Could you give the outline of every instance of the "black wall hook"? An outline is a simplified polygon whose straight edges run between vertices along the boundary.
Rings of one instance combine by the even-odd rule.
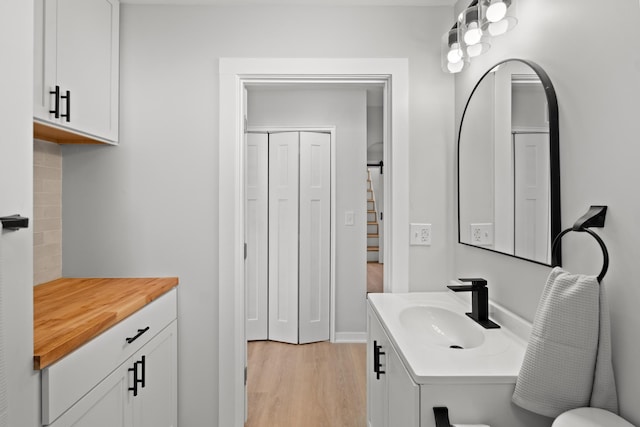
[[[573,231],[579,231],[584,229],[589,228],[595,227],[600,228],[604,227],[605,221],[606,216],[607,206],[601,205],[596,206],[590,206],[589,210],[574,223],[573,228],[572,226]]]
[[[595,227],[600,228],[604,227],[606,215],[607,206],[601,205],[590,206],[589,210],[574,223],[573,227],[564,230],[556,236],[552,243],[552,264],[556,266],[560,265],[558,261],[559,255],[557,252],[561,238],[570,231],[585,232],[593,237],[598,243],[601,248],[603,255],[603,266],[597,278],[599,284],[608,270],[609,260],[609,255],[606,246],[601,238],[594,232],[589,229]]]

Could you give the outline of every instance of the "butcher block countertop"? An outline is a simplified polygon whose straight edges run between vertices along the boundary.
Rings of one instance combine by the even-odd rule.
[[[178,277],[166,277],[164,278],[62,278],[34,287],[34,369],[40,371],[68,354],[178,285]]]

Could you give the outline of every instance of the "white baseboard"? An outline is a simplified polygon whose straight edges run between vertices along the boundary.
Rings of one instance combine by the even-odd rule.
[[[367,332],[335,332],[335,338],[334,343],[366,343],[367,339]]]

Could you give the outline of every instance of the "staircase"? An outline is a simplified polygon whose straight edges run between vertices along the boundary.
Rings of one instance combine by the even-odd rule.
[[[368,168],[367,173],[367,262],[379,262],[379,230],[378,217],[375,200],[375,197],[372,186],[370,170]]]

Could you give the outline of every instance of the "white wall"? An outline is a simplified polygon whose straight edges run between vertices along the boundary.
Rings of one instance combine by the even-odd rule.
[[[367,106],[367,163],[379,163],[383,158],[383,118],[384,108],[377,106]]]
[[[336,126],[336,252],[335,256],[336,321],[336,336],[339,340],[346,333],[366,333],[366,129],[366,91],[361,89],[357,90],[271,90],[254,89],[249,91],[248,102],[248,121],[250,126]],[[354,212],[356,220],[353,226],[343,225],[346,211]]]
[[[640,132],[637,103],[640,98],[640,10],[635,0],[620,0],[604,6],[596,0],[518,0],[519,25],[509,34],[493,40],[492,48],[487,54],[473,61],[471,67],[456,77],[456,122],[459,123],[463,108],[476,80],[494,64],[504,59],[515,57],[535,61],[547,71],[556,89],[559,107],[562,219],[563,228],[567,228],[593,204],[604,204],[609,206],[605,228],[597,231],[604,239],[610,254],[609,271],[603,282],[607,288],[612,316],[613,354],[622,415],[635,425],[640,425],[640,408],[637,403],[640,392],[640,370],[637,363],[640,346],[637,330],[640,325],[640,286],[637,279],[638,248],[640,229],[637,225],[640,208],[637,185],[640,180],[638,136]],[[456,265],[455,276],[480,276],[489,279],[490,297],[529,320],[533,318],[542,289],[550,268],[461,245],[455,245]],[[596,274],[600,271],[602,255],[595,241],[587,236],[571,234],[563,238],[564,267],[573,272]],[[584,23],[597,23],[597,32],[592,26]]]
[[[63,152],[63,274],[67,276],[84,275],[176,275],[180,277],[179,300],[179,425],[194,426],[217,419],[218,347],[218,212],[227,207],[218,205],[218,57],[397,57],[409,59],[410,91],[410,221],[433,223],[433,246],[410,248],[410,289],[441,289],[450,276],[452,248],[446,237],[455,220],[447,203],[454,193],[450,179],[453,156],[453,79],[440,71],[440,35],[451,25],[452,8],[384,7],[133,6],[124,4],[121,11],[121,126],[119,147],[64,147]]]
[[[33,96],[33,2],[21,0],[7,0],[0,2],[0,54],[5,64],[1,70],[0,91],[2,98],[0,110],[0,216],[19,214],[33,219],[33,138],[32,134]],[[0,427],[35,427],[39,425],[39,373],[33,370],[33,226],[31,221],[29,228],[16,231],[0,230]]]

